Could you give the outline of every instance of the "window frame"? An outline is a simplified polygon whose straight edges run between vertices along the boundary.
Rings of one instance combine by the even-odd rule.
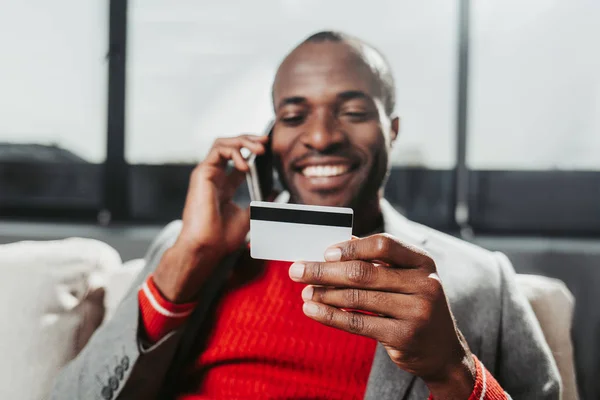
[[[459,13],[457,21],[458,49],[456,126],[456,167],[451,169],[435,169],[393,166],[385,196],[411,220],[455,234],[467,228],[475,233],[502,235],[518,235],[600,237],[600,171],[571,171],[475,170],[467,167],[468,102],[470,22],[470,1],[459,0]],[[31,219],[61,221],[136,223],[163,223],[180,217],[187,189],[189,174],[194,166],[190,164],[152,165],[128,164],[125,158],[127,11],[128,2],[124,0],[109,0],[108,86],[106,160],[101,164],[65,163],[0,162],[0,219]],[[244,186],[238,194],[239,201],[249,201],[247,192]]]

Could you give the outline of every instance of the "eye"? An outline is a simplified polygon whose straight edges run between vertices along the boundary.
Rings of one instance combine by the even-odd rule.
[[[300,114],[292,114],[290,115],[286,115],[282,116],[280,120],[286,125],[291,126],[296,126],[301,124],[304,120],[304,115]]]
[[[346,111],[342,111],[341,116],[351,121],[352,122],[361,122],[365,121],[369,119],[370,115],[368,112],[360,110],[348,110]]]

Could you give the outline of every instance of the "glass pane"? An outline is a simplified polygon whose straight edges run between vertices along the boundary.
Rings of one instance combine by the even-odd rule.
[[[600,25],[600,2],[592,0],[555,1],[533,0],[525,2],[516,0],[472,1],[472,36],[470,76],[469,121],[469,166],[481,169],[600,169],[600,53],[599,49]]]
[[[392,65],[397,82],[398,112],[402,119],[401,135],[394,154],[395,163],[444,168],[453,167],[455,160],[454,151],[457,30],[457,2],[443,0],[420,2],[405,0],[375,1],[366,6],[363,1],[355,0],[320,1],[316,0],[264,0],[259,8],[255,2],[236,0],[213,2],[154,0],[131,0],[129,5],[127,109],[127,158],[130,163],[196,162],[203,156],[215,137],[246,132],[260,132],[271,118],[270,86],[277,65],[290,49],[310,34],[323,29],[338,29],[360,37],[381,49]]]
[[[0,48],[3,52],[0,67],[0,162],[7,160],[28,161],[80,161],[98,163],[105,160],[107,71],[105,57],[107,52],[108,24],[108,2],[96,0],[59,0],[55,1],[37,0],[22,0],[3,5],[0,14]]]

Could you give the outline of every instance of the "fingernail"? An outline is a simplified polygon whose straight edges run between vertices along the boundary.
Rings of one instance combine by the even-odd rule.
[[[306,315],[310,316],[314,316],[318,314],[319,310],[319,307],[314,303],[304,303],[303,307],[303,311]]]
[[[314,291],[314,287],[309,285],[304,288],[301,295],[303,300],[307,301],[312,299]]]
[[[289,271],[289,275],[292,280],[300,280],[303,276],[305,268],[305,265],[301,263],[293,263],[290,268]]]
[[[341,249],[336,247],[332,248],[327,249],[324,255],[326,261],[338,261],[341,259],[342,253]]]

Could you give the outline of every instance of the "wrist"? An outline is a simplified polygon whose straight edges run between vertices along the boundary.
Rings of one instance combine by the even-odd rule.
[[[178,304],[191,302],[195,301],[199,291],[211,272],[218,263],[218,258],[214,252],[203,252],[192,249],[187,246],[176,243],[167,250],[153,274],[153,279],[154,283],[165,299],[170,302]]]
[[[468,350],[460,362],[446,366],[441,374],[424,379],[434,399],[439,400],[468,400],[474,389],[476,381],[476,366],[472,355]]]

